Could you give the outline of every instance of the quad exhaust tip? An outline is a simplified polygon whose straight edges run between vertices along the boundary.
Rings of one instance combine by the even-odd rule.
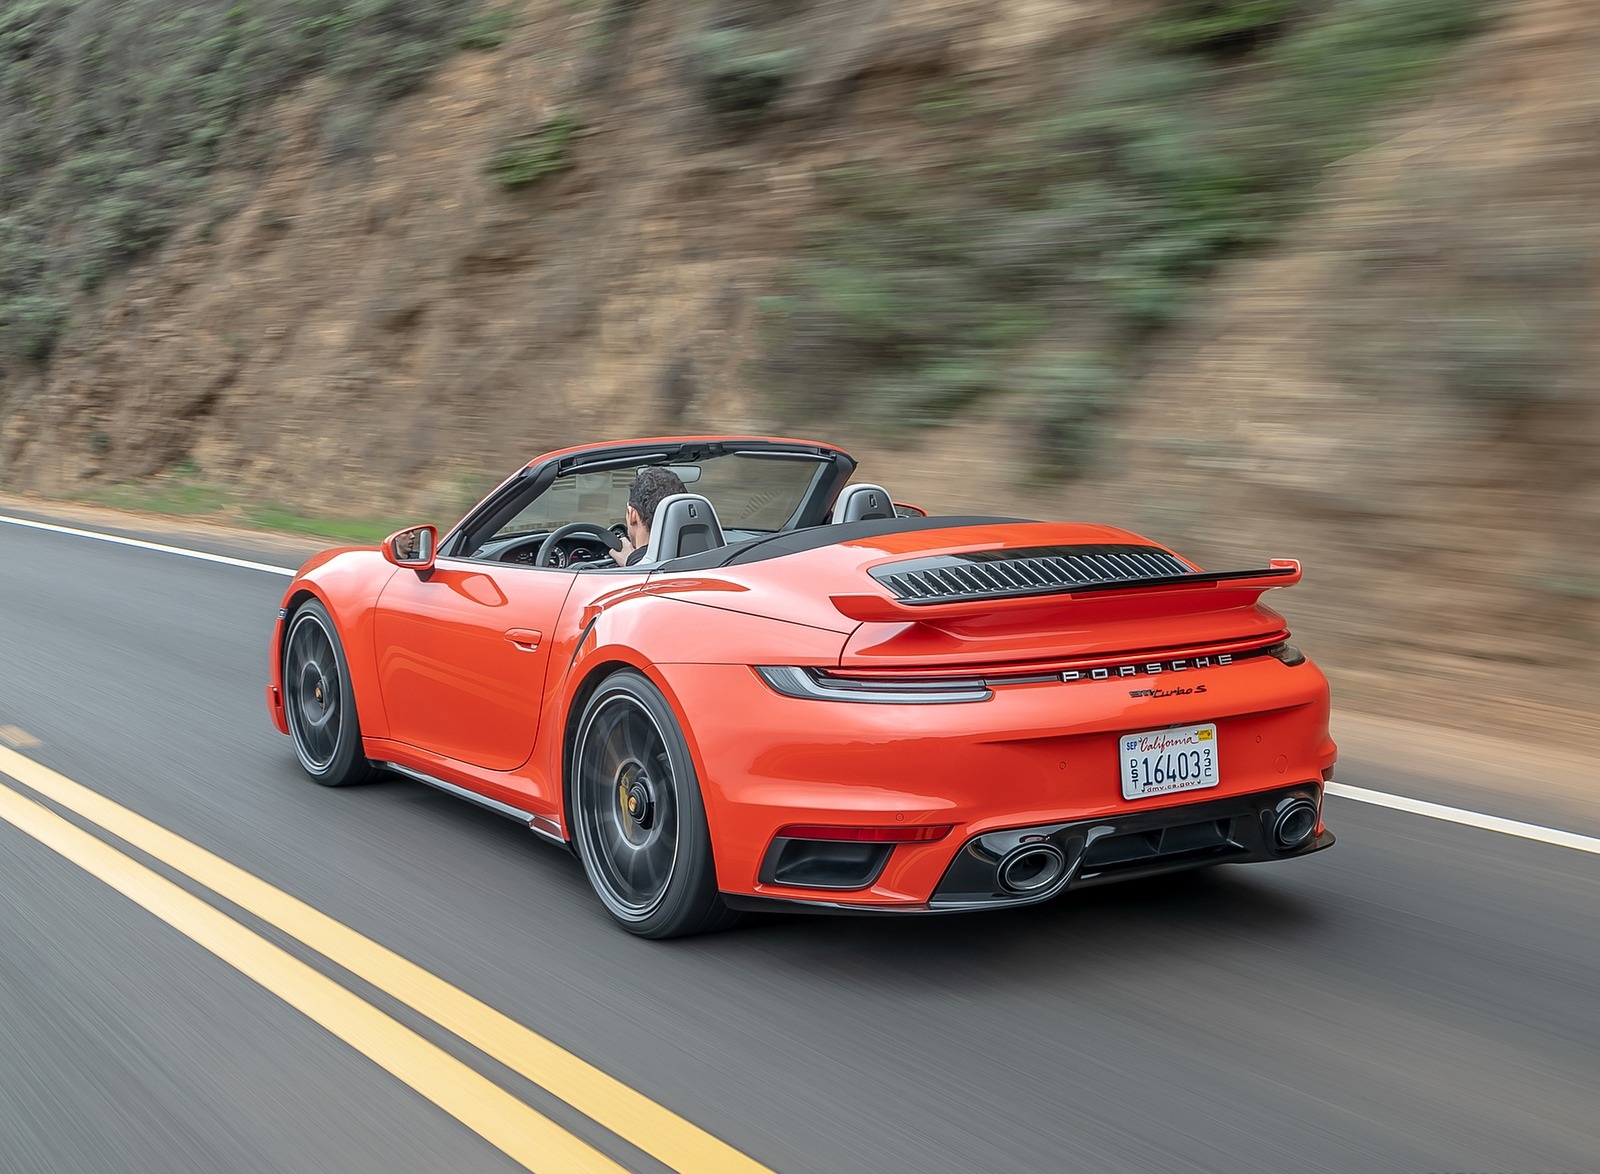
[[[1058,847],[1049,843],[1026,843],[1012,850],[999,862],[996,872],[998,882],[1006,891],[1016,894],[1030,894],[1045,890],[1060,880],[1067,868],[1066,857]]]
[[[1273,836],[1276,846],[1281,850],[1291,850],[1302,846],[1310,839],[1316,828],[1318,813],[1316,805],[1307,798],[1294,798],[1283,804],[1278,811],[1273,826]]]

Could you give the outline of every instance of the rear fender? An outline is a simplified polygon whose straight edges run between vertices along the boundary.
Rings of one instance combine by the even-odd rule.
[[[559,704],[547,705],[540,738],[543,749],[540,766],[548,778],[561,780],[562,808],[566,812],[567,768],[583,708],[597,684],[612,672],[628,666],[642,673],[661,691],[678,720],[698,775],[706,778],[706,766],[696,735],[696,723],[716,720],[716,714],[688,714],[671,683],[671,667],[676,664],[727,663],[748,665],[769,664],[837,664],[845,638],[844,634],[689,602],[681,598],[641,590],[623,592],[580,609],[581,626],[572,650],[555,652],[571,661],[559,691]],[[707,799],[707,817],[714,830],[718,821],[713,788],[701,788]]]

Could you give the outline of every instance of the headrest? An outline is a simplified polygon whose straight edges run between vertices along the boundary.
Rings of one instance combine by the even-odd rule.
[[[883,487],[868,483],[856,483],[847,486],[840,494],[834,505],[832,519],[834,523],[843,523],[892,518],[896,516],[893,500]]]
[[[658,504],[651,530],[647,562],[657,563],[723,546],[725,541],[721,527],[711,502],[702,495],[683,493],[667,497]]]

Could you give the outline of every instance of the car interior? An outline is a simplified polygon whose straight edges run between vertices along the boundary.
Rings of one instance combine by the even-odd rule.
[[[508,481],[497,506],[492,498],[451,537],[449,553],[474,560],[592,571],[621,570],[610,555],[627,531],[618,519],[624,514],[630,486],[640,467],[663,464],[679,476],[687,491],[664,499],[657,508],[646,559],[630,568],[652,567],[677,559],[775,538],[788,533],[859,523],[879,523],[922,516],[921,509],[897,506],[886,487],[865,481],[843,486],[829,506],[818,504],[817,497],[850,472],[811,452],[738,450],[730,452],[643,452],[630,461],[624,453],[561,471],[530,496]]]
[[[705,495],[685,492],[662,500],[652,527],[648,558],[632,565],[632,569],[655,566],[685,556],[701,554],[714,549],[772,535],[773,531],[724,529],[714,503]],[[627,531],[620,523],[607,526],[570,524],[573,534],[542,530],[499,536],[473,553],[475,558],[537,566],[548,539],[555,535],[555,551],[542,565],[579,570],[608,570],[617,568],[606,550],[613,546],[607,535],[619,540]],[[823,524],[839,525],[923,516],[921,512],[898,507],[885,487],[865,482],[850,484],[841,491]]]

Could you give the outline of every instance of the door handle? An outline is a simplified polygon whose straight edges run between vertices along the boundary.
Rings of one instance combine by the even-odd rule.
[[[536,651],[542,639],[542,631],[530,629],[515,628],[507,630],[504,634],[506,639],[515,645],[519,650],[531,652]]]

